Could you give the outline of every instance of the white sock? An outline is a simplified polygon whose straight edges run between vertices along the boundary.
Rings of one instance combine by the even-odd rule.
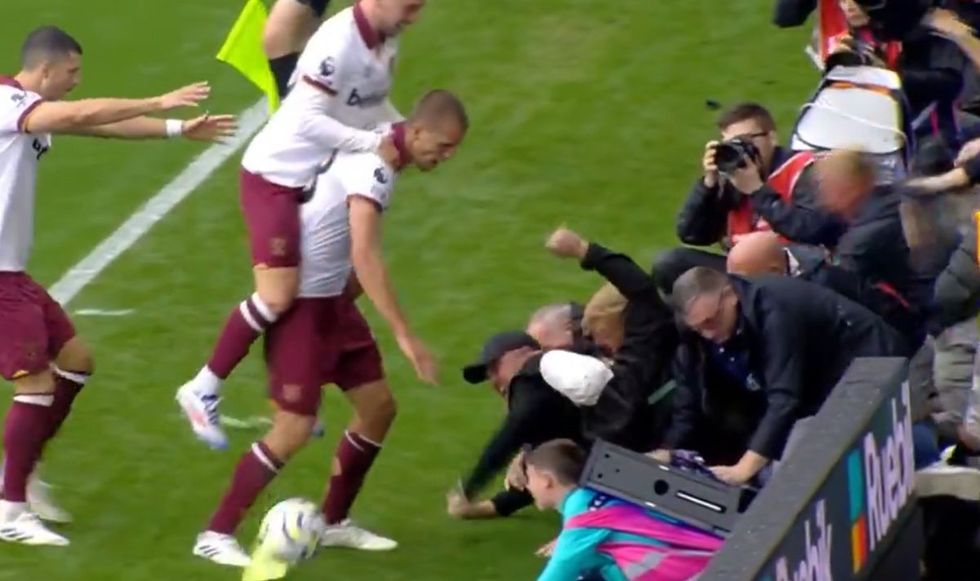
[[[223,381],[217,376],[205,365],[198,373],[194,380],[195,386],[198,390],[210,395],[219,395]]]
[[[4,500],[0,500],[0,522],[10,522],[28,510],[26,502],[12,502]]]

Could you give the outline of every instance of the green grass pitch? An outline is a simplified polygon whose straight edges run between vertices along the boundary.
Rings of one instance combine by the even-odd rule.
[[[443,365],[442,387],[420,387],[373,314],[400,406],[400,417],[355,509],[356,519],[401,541],[401,549],[387,555],[328,550],[296,571],[294,579],[427,580],[532,579],[543,563],[532,552],[556,532],[557,516],[532,512],[497,522],[454,522],[444,515],[444,492],[470,464],[502,414],[502,403],[486,389],[464,387],[458,372],[487,334],[521,325],[532,309],[546,302],[586,297],[599,280],[546,256],[541,247],[548,231],[562,222],[647,264],[657,250],[674,245],[674,211],[699,169],[702,144],[714,135],[713,118],[704,101],[762,100],[773,108],[786,131],[817,78],[801,50],[809,30],[779,31],[768,25],[771,0],[431,0],[420,23],[405,35],[394,100],[404,111],[427,88],[444,87],[458,91],[469,106],[473,126],[458,158],[429,176],[412,175],[402,180],[386,229],[386,247],[402,301],[419,333],[432,344]],[[172,400],[175,388],[202,364],[228,311],[250,288],[246,240],[237,205],[237,155],[76,298],[69,308],[134,309],[130,316],[115,318],[76,317],[77,327],[96,352],[97,371],[60,438],[50,447],[43,470],[77,520],[63,529],[73,542],[67,550],[0,546],[0,580],[234,580],[238,574],[192,557],[189,549],[225,486],[239,454],[258,434],[234,431],[230,452],[212,453],[193,441]],[[213,83],[212,112],[240,112],[259,95],[234,72],[213,57],[242,4],[238,1],[4,0],[0,31],[0,71],[15,73],[20,40],[34,25],[57,23],[76,35],[85,47],[84,81],[76,96],[146,96],[201,78]],[[32,273],[42,282],[51,284],[183,168],[202,147],[184,143],[123,143],[61,138],[42,162]],[[320,499],[337,435],[349,413],[341,397],[330,391],[324,406],[329,438],[314,443],[295,460],[255,507],[239,538],[249,544],[264,510],[287,495]],[[253,355],[227,385],[224,413],[241,416],[265,412],[263,371]]]

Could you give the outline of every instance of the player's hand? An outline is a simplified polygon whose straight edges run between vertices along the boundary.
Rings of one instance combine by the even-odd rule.
[[[400,349],[412,365],[419,379],[426,383],[433,385],[438,385],[438,373],[436,364],[434,359],[427,347],[418,338],[413,335],[405,333],[396,335],[396,340]]]
[[[646,454],[647,456],[665,464],[669,464],[671,460],[671,454],[670,450],[661,448],[653,451]]]
[[[702,162],[702,166],[704,171],[703,182],[707,188],[715,188],[718,184],[718,169],[716,163],[716,148],[719,142],[715,140],[706,143]]]
[[[563,227],[561,227],[551,234],[545,245],[551,253],[560,258],[576,258],[580,260],[584,259],[588,249],[588,243],[579,235],[573,231]]]
[[[182,136],[187,139],[196,141],[223,142],[234,135],[237,130],[237,123],[234,115],[218,115],[214,116],[207,114],[198,117],[183,121]]]
[[[553,554],[555,547],[557,543],[557,538],[556,538],[539,548],[535,553],[536,556],[546,558],[550,558]]]
[[[527,486],[527,480],[525,460],[525,452],[521,451],[512,460],[507,470],[505,478],[505,488],[509,490],[525,490]]]
[[[191,84],[183,87],[159,97],[161,110],[169,110],[182,107],[196,107],[201,102],[207,99],[210,94],[210,86],[208,82],[204,81]]]

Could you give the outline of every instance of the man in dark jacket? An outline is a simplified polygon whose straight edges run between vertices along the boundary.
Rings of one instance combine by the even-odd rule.
[[[725,176],[721,175],[716,164],[716,151],[720,141],[712,141],[706,144],[702,162],[704,173],[693,186],[677,218],[676,227],[678,238],[685,244],[704,247],[719,245],[723,251],[730,248],[735,237],[765,227],[744,198]],[[816,186],[812,178],[811,164],[812,158],[809,153],[795,154],[778,146],[775,122],[767,109],[757,103],[741,103],[724,112],[719,118],[717,124],[723,142],[738,138],[748,142],[759,152],[755,165],[766,179],[786,197],[803,206],[813,206]],[[725,259],[722,254],[682,247],[667,252],[658,259],[652,270],[659,289],[668,294],[676,278],[693,266],[709,266],[723,271]]]
[[[758,232],[746,236],[728,253],[727,268],[728,273],[746,277],[769,275],[790,276],[818,284],[870,309],[902,334],[910,348],[916,348],[925,339],[925,322],[923,312],[886,288],[869,284],[855,273],[828,263],[822,255],[783,245],[776,234],[771,232]]]
[[[618,327],[611,340],[600,340],[612,361],[613,378],[606,386],[595,405],[582,408],[584,434],[589,441],[601,439],[641,452],[646,452],[661,444],[669,421],[669,397],[664,389],[678,342],[678,336],[672,310],[664,303],[653,279],[626,255],[612,251],[594,242],[590,243],[571,230],[560,228],[552,234],[546,245],[549,251],[561,258],[576,258],[584,270],[595,271],[612,284],[625,301],[624,307],[611,326]],[[590,309],[595,304],[591,302],[586,308],[584,332],[594,332],[589,323],[593,318]]]
[[[751,281],[706,268],[695,268],[679,277],[672,292],[676,310],[692,333],[678,352],[675,380],[678,384],[672,427],[667,438],[668,448],[693,448],[705,455],[717,477],[732,484],[742,484],[753,478],[771,461],[781,457],[797,421],[815,414],[855,358],[871,356],[907,356],[908,350],[902,337],[879,317],[858,304],[817,285],[789,277],[762,277]]]
[[[795,242],[826,247],[832,254],[831,262],[855,273],[872,285],[887,284],[906,300],[920,305],[928,301],[928,290],[921,287],[911,268],[909,247],[905,237],[900,210],[901,196],[892,186],[876,186],[876,170],[872,160],[863,154],[850,151],[835,151],[815,163],[819,182],[818,201],[821,207],[815,208],[786,202],[761,180],[758,170],[750,165],[735,172],[733,179],[735,186],[752,200],[752,206],[772,227],[773,231]]]
[[[459,489],[450,492],[448,509],[451,515],[460,518],[484,518],[508,515],[531,504],[532,500],[527,493],[520,491],[505,491],[498,494],[489,502],[477,502],[476,497],[525,445],[535,445],[557,438],[566,438],[582,443],[580,412],[571,402],[555,391],[544,381],[539,370],[541,352],[538,343],[524,332],[505,332],[491,337],[484,346],[478,359],[463,370],[463,377],[468,383],[479,384],[489,380],[496,392],[506,399],[508,411],[503,423],[487,444],[469,475],[463,480]]]

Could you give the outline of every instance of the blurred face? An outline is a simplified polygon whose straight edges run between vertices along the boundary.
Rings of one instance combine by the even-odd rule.
[[[425,0],[378,0],[381,33],[389,37],[398,35],[407,27],[417,21],[425,4]]]
[[[690,328],[705,339],[714,343],[721,344],[729,340],[733,334],[737,325],[738,307],[737,297],[729,287],[718,293],[710,293],[699,296],[689,302],[685,309],[684,316],[684,323]]]
[[[528,347],[523,347],[518,349],[509,351],[502,356],[497,360],[491,363],[488,368],[488,374],[490,381],[496,392],[502,395],[506,394],[509,385],[513,378],[521,369],[529,358],[535,351]]]
[[[859,4],[854,0],[839,0],[839,5],[849,26],[854,27],[860,27],[867,26],[870,21],[869,16]]]
[[[560,349],[570,346],[573,342],[572,326],[571,321],[567,321],[563,324],[555,321],[534,321],[529,324],[525,332],[536,340],[543,349]]]
[[[406,144],[411,154],[414,164],[424,171],[430,171],[436,167],[442,162],[451,158],[456,152],[466,133],[458,122],[452,119],[445,119],[440,122],[435,122],[429,125],[410,127],[406,139]]]
[[[727,127],[721,132],[723,140],[727,141],[739,137],[751,141],[759,151],[761,156],[764,167],[762,169],[768,171],[771,165],[775,149],[777,145],[777,134],[773,131],[766,131],[757,119],[747,119],[736,123]]]
[[[591,337],[593,342],[607,355],[614,355],[622,347],[624,332],[624,328],[621,317],[605,317],[607,318],[589,320],[586,332]]]
[[[561,501],[561,490],[553,475],[545,471],[541,471],[532,465],[526,467],[527,479],[527,489],[534,499],[536,507],[541,510],[556,509]]]
[[[73,52],[56,59],[46,62],[40,66],[42,74],[40,93],[46,100],[59,100],[63,98],[77,86],[81,79],[81,55]]]

